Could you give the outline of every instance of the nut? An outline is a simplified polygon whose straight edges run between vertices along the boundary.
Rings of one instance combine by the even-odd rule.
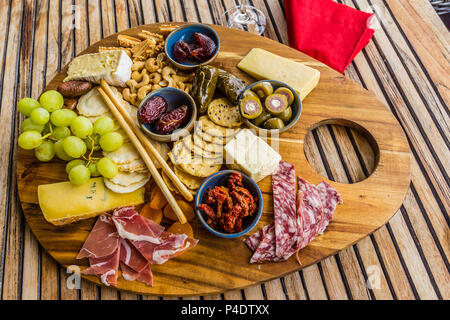
[[[92,88],[92,84],[91,83],[86,81],[81,81],[74,80],[70,81],[64,82],[59,85],[57,89],[64,97],[67,97],[72,98],[80,96],[86,93]]]

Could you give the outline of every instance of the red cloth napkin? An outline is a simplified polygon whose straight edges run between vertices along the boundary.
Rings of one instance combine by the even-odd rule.
[[[284,0],[289,40],[290,46],[324,63],[338,71],[343,73],[347,67],[358,53],[365,47],[372,37],[374,30],[369,27],[373,14],[357,10],[345,5],[337,3],[331,0]]]

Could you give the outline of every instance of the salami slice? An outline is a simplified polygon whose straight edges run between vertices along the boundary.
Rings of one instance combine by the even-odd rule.
[[[302,228],[303,232],[302,237],[303,238],[299,247],[299,250],[307,245],[318,235],[319,227],[323,218],[323,208],[319,191],[316,187],[304,179],[299,177],[298,180],[299,189],[303,194],[302,208],[301,212]]]
[[[250,260],[250,263],[261,263],[267,261],[271,261],[275,255],[275,232],[274,223],[271,223],[263,227],[261,231],[261,240],[258,245],[253,255]]]
[[[251,236],[244,240],[244,243],[253,251],[255,251],[259,244],[261,240],[262,236],[262,232],[261,230],[255,233]]]
[[[334,212],[338,204],[342,204],[343,201],[340,195],[335,188],[334,188],[329,184],[324,181],[318,184],[316,188],[318,189],[320,195],[323,208],[324,217],[319,227],[318,234],[322,234],[326,228],[333,217]]]
[[[294,165],[284,161],[280,161],[278,168],[272,176],[272,183],[274,207],[274,223],[276,244],[275,251],[277,257],[283,257],[284,253],[292,247],[296,241],[297,231],[296,195],[295,188],[295,172]]]

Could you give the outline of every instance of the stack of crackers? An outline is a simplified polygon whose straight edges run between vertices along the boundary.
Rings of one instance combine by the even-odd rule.
[[[208,107],[207,115],[201,116],[195,124],[193,133],[174,143],[173,148],[168,155],[174,172],[192,193],[195,194],[200,185],[205,178],[217,172],[221,169],[223,163],[223,150],[226,143],[239,131],[242,124],[242,120],[238,108],[232,104],[225,98],[220,98],[212,101]],[[168,184],[169,188],[173,187]],[[174,187],[172,191],[176,191]]]

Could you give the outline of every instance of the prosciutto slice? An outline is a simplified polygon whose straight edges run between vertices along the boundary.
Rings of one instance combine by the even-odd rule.
[[[145,258],[135,247],[132,243],[125,239],[121,239],[120,255],[120,260],[121,264],[124,264],[136,272],[140,272],[150,264]]]
[[[99,276],[102,283],[107,286],[111,285],[115,286],[117,285],[118,269],[119,265],[120,247],[118,246],[115,252],[108,256],[97,258],[89,258],[90,267],[83,269],[81,273],[85,275],[95,275]]]
[[[153,286],[153,275],[151,270],[149,266],[143,269],[139,272],[137,272],[132,269],[122,262],[120,262],[120,266],[122,273],[123,278],[128,281],[139,281],[144,283],[150,286]]]
[[[296,180],[295,175],[295,170],[293,165],[285,161],[280,161],[278,168],[272,176],[272,183],[274,207],[274,223],[276,244],[275,251],[277,257],[282,257],[286,251],[290,249],[294,244],[296,240],[298,230],[297,225],[296,198],[295,185]]]
[[[334,188],[329,184],[324,181],[317,185],[317,189],[319,192],[323,208],[324,217],[319,227],[318,234],[322,234],[326,228],[333,217],[334,212],[338,204],[342,204],[343,201],[340,195],[335,188]]]
[[[119,245],[119,237],[117,233],[116,229],[110,215],[104,214],[99,216],[94,226],[84,244],[82,248],[77,256],[77,259],[88,258],[99,258],[109,256],[114,253],[117,249]]]
[[[150,224],[146,223],[145,217],[139,215],[134,209],[134,207],[123,207],[118,209],[114,210],[113,217],[112,219],[117,229],[119,236],[124,239],[128,239],[134,241],[143,241],[155,244],[159,244],[161,243],[159,238],[165,228],[160,225],[155,223]]]

